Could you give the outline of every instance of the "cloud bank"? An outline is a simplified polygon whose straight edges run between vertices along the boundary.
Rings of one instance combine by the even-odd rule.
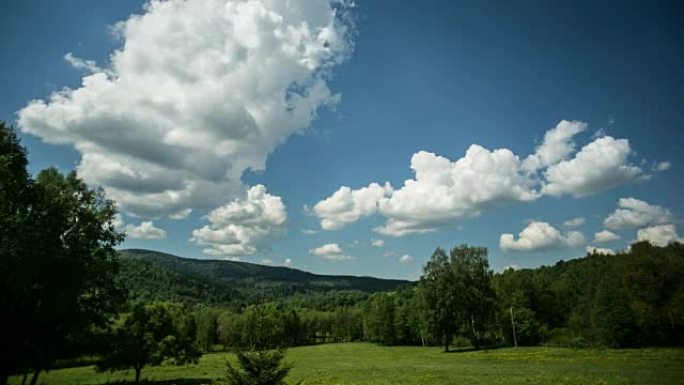
[[[647,172],[629,160],[632,151],[628,140],[605,136],[597,138],[577,151],[574,136],[587,129],[586,123],[563,120],[545,134],[543,141],[530,156],[522,158],[505,148],[490,150],[476,144],[471,145],[460,159],[453,160],[425,151],[419,151],[412,156],[410,165],[415,177],[407,180],[400,188],[394,188],[388,183],[381,185],[377,183],[355,190],[346,186],[341,187],[329,197],[317,203],[312,212],[319,218],[322,229],[335,230],[360,219],[377,213],[386,218],[385,224],[375,229],[379,233],[392,236],[429,232],[464,219],[476,216],[497,205],[514,202],[531,202],[545,195],[578,197],[599,192],[617,185],[648,177]],[[582,225],[581,220],[576,220],[569,227]]]

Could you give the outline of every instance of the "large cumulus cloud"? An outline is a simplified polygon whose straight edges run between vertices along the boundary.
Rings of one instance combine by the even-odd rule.
[[[306,128],[320,107],[336,103],[338,98],[327,85],[329,71],[347,57],[352,48],[349,25],[344,20],[344,4],[325,1],[235,0],[153,0],[146,5],[143,12],[117,24],[115,28],[123,45],[111,55],[108,65],[104,67],[68,54],[66,59],[76,67],[89,72],[79,87],[56,92],[46,100],[34,100],[18,112],[18,124],[23,131],[41,137],[45,142],[71,145],[83,155],[77,170],[87,182],[104,186],[109,196],[115,198],[125,212],[142,217],[172,216],[181,217],[193,209],[210,209],[243,194],[246,189],[240,179],[244,171],[263,169],[269,153],[289,136]]]

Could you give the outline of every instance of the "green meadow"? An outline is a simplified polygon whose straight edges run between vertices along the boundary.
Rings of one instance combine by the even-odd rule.
[[[438,347],[384,347],[366,343],[341,343],[292,348],[287,351],[287,360],[295,365],[288,378],[291,384],[301,380],[308,385],[338,385],[367,384],[372,385],[421,384],[551,384],[555,385],[572,384],[627,384],[662,385],[684,384],[684,348],[658,348],[621,350],[577,349],[534,347],[508,348],[476,351],[466,350],[444,353]],[[196,365],[147,367],[142,372],[143,379],[152,384],[177,385],[221,384],[226,363],[234,358],[230,353],[205,354]],[[96,373],[92,366],[56,370],[42,374],[39,382],[48,385],[88,385],[132,382],[133,372]],[[9,384],[21,384],[21,378],[13,377]]]

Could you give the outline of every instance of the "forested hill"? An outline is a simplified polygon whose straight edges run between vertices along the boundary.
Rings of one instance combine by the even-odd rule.
[[[410,281],[351,276],[319,275],[286,267],[267,266],[243,262],[184,258],[151,250],[128,249],[118,251],[121,258],[121,279],[134,299],[147,300],[157,299],[179,301],[192,304],[201,303],[207,304],[240,306],[250,302],[282,298],[300,294],[308,294],[338,292],[350,292],[369,293],[395,290],[403,286],[412,285]]]

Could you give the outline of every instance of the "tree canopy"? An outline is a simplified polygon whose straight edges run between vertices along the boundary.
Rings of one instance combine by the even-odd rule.
[[[0,122],[0,251],[0,280],[2,300],[0,316],[5,326],[0,331],[3,364],[0,370],[0,383],[11,373],[35,371],[32,382],[36,382],[39,371],[49,369],[57,358],[77,354],[83,354],[92,339],[84,337],[89,330],[106,327],[125,297],[117,282],[118,265],[114,247],[123,240],[123,235],[114,228],[115,203],[107,199],[102,191],[89,188],[74,172],[64,175],[54,168],[42,170],[34,180],[28,172],[26,154],[12,128]]]

